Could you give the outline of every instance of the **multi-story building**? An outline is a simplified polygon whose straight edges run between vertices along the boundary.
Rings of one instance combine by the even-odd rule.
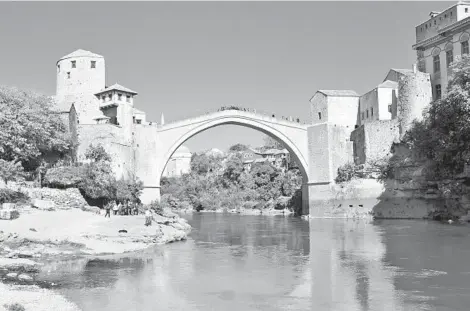
[[[192,155],[189,149],[185,146],[180,146],[171,157],[166,165],[163,175],[165,177],[178,177],[184,174],[188,174],[191,169],[191,159]]]
[[[470,25],[470,2],[465,2],[461,1],[440,12],[430,12],[429,17],[426,21],[416,26],[416,42],[412,48],[417,51],[418,68],[421,72],[430,73],[433,93],[433,99],[439,99],[447,90],[449,75],[448,66],[459,56],[469,53]]]

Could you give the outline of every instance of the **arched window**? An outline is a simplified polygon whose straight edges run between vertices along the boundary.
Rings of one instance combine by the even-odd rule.
[[[446,55],[446,65],[448,68],[453,61],[454,61],[453,54],[453,45],[450,41],[445,47]]]
[[[441,50],[439,49],[441,48],[436,48],[432,51],[433,61],[433,73],[440,72],[440,57],[439,55]]]
[[[468,33],[464,32],[460,37],[459,42],[460,40],[461,46],[461,53],[462,55],[469,54],[469,43],[468,43],[470,36]]]

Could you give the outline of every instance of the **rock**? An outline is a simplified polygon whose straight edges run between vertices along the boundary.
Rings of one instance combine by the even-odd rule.
[[[28,230],[35,232],[37,232],[37,230],[33,228],[31,228]]]
[[[22,273],[24,274],[20,274],[18,277],[18,279],[22,281],[31,282],[33,281],[33,277],[29,276],[31,275],[26,274]]]
[[[18,274],[14,272],[9,272],[11,273],[7,273],[5,277],[6,277],[6,278],[11,280],[12,279],[16,279],[18,275]]]
[[[17,254],[18,259],[19,258],[32,258],[34,255],[34,253],[29,251],[22,251]]]
[[[33,202],[32,206],[41,210],[54,210],[56,206],[54,202],[53,201],[47,200],[35,199]]]
[[[128,233],[128,231],[124,229],[122,229],[117,232],[121,233]]]
[[[0,267],[9,271],[21,271],[19,270],[25,271],[30,273],[33,272],[39,272],[39,268],[41,264],[35,262],[31,260],[27,259],[15,258],[17,259],[7,258],[0,258]]]

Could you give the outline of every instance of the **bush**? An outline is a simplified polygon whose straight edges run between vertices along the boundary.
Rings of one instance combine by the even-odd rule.
[[[0,204],[7,203],[25,203],[29,201],[29,197],[25,194],[21,192],[10,190],[12,189],[7,189],[1,188],[0,191]]]
[[[63,166],[61,167],[51,168],[47,170],[43,180],[43,184],[48,187],[55,188],[65,188],[78,187],[80,183],[84,181],[85,175],[85,167],[67,166]]]
[[[351,180],[352,180],[355,175],[356,167],[354,163],[349,162],[339,167],[337,171],[337,177],[335,178],[335,182],[338,183],[347,182]]]
[[[164,208],[163,204],[155,200],[156,201],[153,201],[148,205],[143,208],[149,208],[154,212],[159,215],[163,215],[163,212]],[[141,212],[140,210],[139,212]]]
[[[4,304],[5,309],[8,311],[25,311],[25,307],[18,303],[13,303],[15,304]]]

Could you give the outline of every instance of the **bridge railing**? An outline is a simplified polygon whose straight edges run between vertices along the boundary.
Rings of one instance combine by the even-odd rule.
[[[190,117],[182,118],[178,120],[173,120],[165,123],[164,125],[168,125],[173,124],[180,122],[184,120],[189,120],[194,119],[218,112],[234,110],[243,112],[252,113],[260,116],[267,117],[274,119],[278,121],[282,121],[297,124],[305,125],[309,125],[310,123],[309,121],[301,119],[300,117],[294,116],[284,116],[281,114],[272,113],[254,108],[249,108],[238,106],[224,106],[217,109],[208,110],[195,115],[194,114]],[[161,124],[158,125],[161,126]]]

